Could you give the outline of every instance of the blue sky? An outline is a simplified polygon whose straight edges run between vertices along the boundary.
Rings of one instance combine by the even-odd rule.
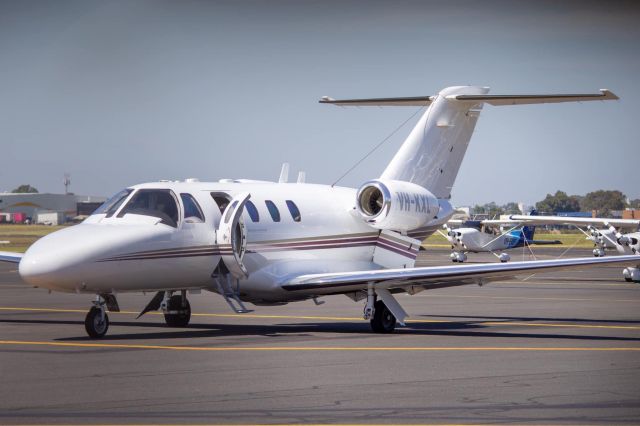
[[[635,124],[640,105],[639,7],[632,2],[503,2],[499,1],[285,2],[131,1],[2,1],[0,5],[0,188],[7,190],[28,182],[42,191],[61,192],[63,173],[71,172],[73,192],[106,196],[128,185],[147,181],[193,177],[210,180],[226,177],[276,180],[282,161],[290,162],[292,174],[305,169],[309,183],[331,183],[414,112],[414,108],[339,108],[316,103],[320,97],[375,97],[429,95],[449,85],[489,85],[493,94],[594,92],[607,87],[620,96],[621,101],[484,108],[452,193],[454,204],[519,201],[534,202],[559,189],[575,195],[599,189],[619,189],[632,198],[640,197],[636,178],[640,151]],[[356,187],[369,178],[378,177],[411,128],[408,124],[340,183]]]

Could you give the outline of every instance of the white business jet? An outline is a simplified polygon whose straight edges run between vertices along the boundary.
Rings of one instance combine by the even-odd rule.
[[[587,236],[585,237],[594,243],[593,256],[598,257],[603,257],[607,250],[614,250],[621,254],[640,254],[640,220],[630,219],[595,218],[585,218],[550,216],[535,216],[511,215],[510,220],[530,225],[543,224],[573,225]],[[623,270],[623,276],[627,282],[640,282],[640,269],[633,267],[628,267]],[[631,231],[625,233],[622,231]]]
[[[35,242],[24,254],[0,253],[2,260],[18,263],[21,279],[34,286],[58,291],[97,295],[84,323],[90,337],[104,337],[110,323],[106,311],[118,311],[117,295],[122,292],[158,292],[141,313],[161,309],[169,326],[187,326],[191,313],[186,293],[203,289],[221,294],[236,313],[248,312],[244,304],[277,305],[316,298],[341,293],[356,301],[365,300],[364,316],[376,332],[390,332],[408,316],[392,294],[403,292],[414,294],[421,290],[487,282],[534,272],[602,264],[637,264],[637,257],[585,258],[495,264],[413,267],[422,240],[446,223],[453,211],[448,198],[483,103],[502,105],[618,99],[607,90],[587,95],[488,95],[488,87],[450,87],[433,96],[423,97],[337,101],[326,97],[319,102],[338,105],[406,105],[429,106],[381,176],[356,189],[301,183],[287,183],[284,175],[279,183],[233,180],[214,182],[156,182],[132,186],[116,194],[83,223],[53,233]]]
[[[505,250],[526,246],[537,245],[562,244],[560,241],[540,240],[534,240],[535,224],[523,225],[521,221],[492,219],[483,220],[451,220],[442,227],[447,232],[437,231],[451,243],[452,252],[450,257],[453,262],[464,263],[467,259],[467,253],[490,253],[496,256],[502,263],[510,261],[510,256]],[[537,214],[535,210],[531,212],[532,217]]]

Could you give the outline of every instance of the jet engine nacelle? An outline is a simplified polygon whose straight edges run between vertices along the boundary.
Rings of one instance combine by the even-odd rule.
[[[425,188],[409,182],[390,180],[372,180],[361,186],[357,193],[356,205],[357,209],[366,222],[377,229],[401,231],[407,231],[418,228],[436,216],[440,208],[437,198]]]

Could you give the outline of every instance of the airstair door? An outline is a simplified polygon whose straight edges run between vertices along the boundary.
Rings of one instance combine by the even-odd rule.
[[[250,193],[241,193],[232,199],[224,211],[216,235],[216,242],[221,251],[221,257],[224,264],[234,278],[239,279],[247,279],[248,273],[242,261],[246,248],[247,242],[245,228],[242,218],[245,203],[250,197]]]

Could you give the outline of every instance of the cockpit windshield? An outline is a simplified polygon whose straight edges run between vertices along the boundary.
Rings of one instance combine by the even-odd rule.
[[[106,214],[106,217],[110,217],[117,211],[120,206],[125,200],[133,190],[131,189],[124,189],[113,196],[105,202],[97,209],[92,214]]]
[[[177,227],[178,217],[178,209],[175,197],[170,190],[158,189],[141,189],[136,192],[131,199],[125,206],[117,216],[122,217],[127,213],[150,216],[160,218],[162,223],[173,227]]]

